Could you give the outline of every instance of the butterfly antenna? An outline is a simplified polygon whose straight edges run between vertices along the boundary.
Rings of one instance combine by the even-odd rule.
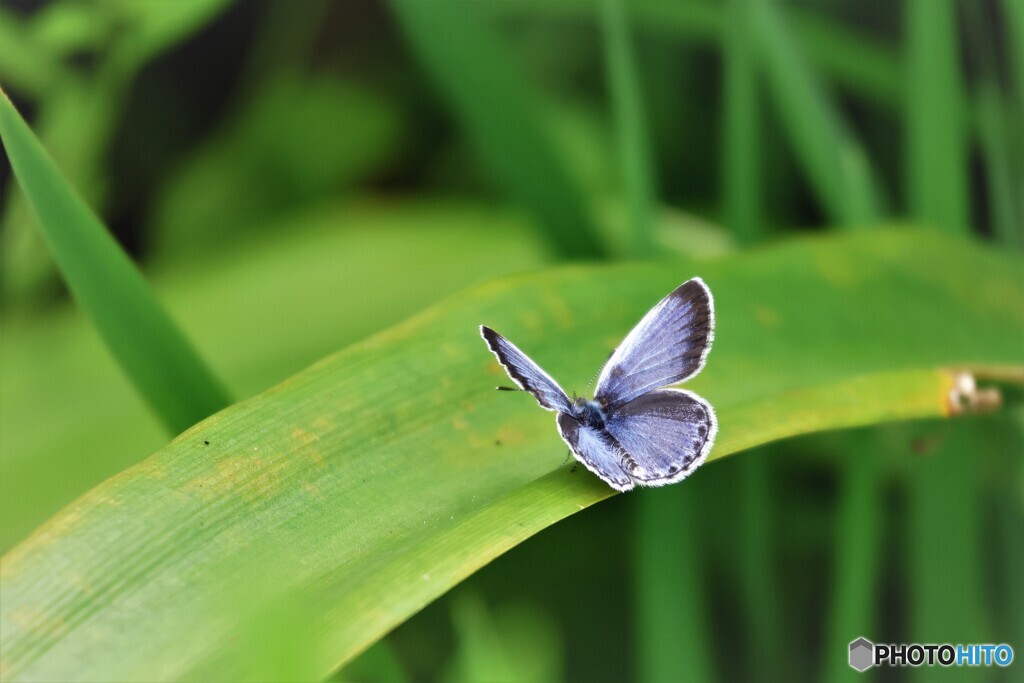
[[[608,362],[611,359],[615,352],[614,349],[608,356],[606,360],[598,370],[591,378],[587,385],[587,389],[589,392],[596,379],[600,376]]]

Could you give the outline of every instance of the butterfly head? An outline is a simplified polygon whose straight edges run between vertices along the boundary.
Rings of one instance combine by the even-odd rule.
[[[574,417],[587,426],[596,429],[603,429],[605,424],[605,416],[601,405],[596,401],[587,399],[583,397],[574,397],[573,407],[576,413]]]

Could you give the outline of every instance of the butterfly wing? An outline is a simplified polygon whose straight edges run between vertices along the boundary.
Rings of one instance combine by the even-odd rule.
[[[481,335],[509,376],[520,388],[531,393],[543,408],[553,411],[571,412],[571,402],[557,383],[543,370],[513,344],[495,331],[485,326],[480,326]]]
[[[606,427],[625,453],[622,458],[623,469],[637,484],[645,486],[661,486],[682,480],[704,462],[717,434],[717,421],[714,411],[706,401],[692,392],[679,389],[664,389],[650,392],[608,414],[606,418]]]
[[[560,435],[569,446],[577,460],[584,464],[588,469],[618,491],[628,491],[634,487],[634,482],[622,467],[622,452],[606,435],[585,425],[566,413],[558,413],[557,422]]]
[[[618,347],[604,367],[598,381],[595,397],[608,411],[621,406],[654,389],[680,382],[697,374],[703,367],[713,339],[714,323],[713,299],[709,289],[700,278],[694,278],[682,284],[654,307],[633,329]]]

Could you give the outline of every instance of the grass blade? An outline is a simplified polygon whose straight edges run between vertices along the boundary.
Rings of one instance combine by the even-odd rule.
[[[548,525],[613,493],[591,476],[560,467],[563,455],[549,415],[522,397],[492,391],[502,372],[474,333],[477,322],[490,322],[513,337],[568,387],[583,386],[600,360],[650,304],[695,268],[682,262],[676,264],[562,268],[503,280],[473,290],[316,364],[273,389],[207,419],[149,458],[92,490],[4,557],[0,597],[0,642],[6,679],[231,679],[240,669],[237,635],[246,625],[226,607],[226,593],[243,594],[254,571],[269,588],[241,596],[249,611],[284,602],[293,614],[311,614],[311,669],[324,676],[486,562]],[[719,335],[707,369],[690,385],[715,405],[722,425],[714,459],[769,441],[812,431],[947,414],[950,379],[942,367],[966,365],[1024,380],[1024,278],[1020,260],[967,243],[906,229],[801,241],[702,263],[700,271],[716,295]]]
[[[653,255],[652,233],[655,196],[651,158],[636,65],[631,41],[629,22],[623,0],[601,0],[601,16],[605,39],[605,59],[607,78],[612,100],[627,204],[631,218],[631,255],[640,258]]]
[[[0,94],[0,134],[16,176],[31,205],[56,260],[72,292],[124,370],[167,428],[174,433],[178,433],[228,404],[226,393],[158,302],[141,275],[101,223],[67,183],[6,96]]]
[[[412,47],[446,99],[496,181],[515,201],[531,213],[537,226],[548,240],[554,253],[566,258],[594,258],[604,254],[598,231],[586,201],[544,126],[538,102],[508,56],[502,53],[498,40],[476,14],[474,3],[451,1],[392,0],[391,5]]]
[[[1021,179],[1016,185],[1024,185],[1024,163],[1018,163],[1016,170],[1011,160],[1007,121],[1007,110],[997,87],[993,82],[979,84],[976,100],[977,117],[981,124],[979,130],[981,152],[985,166],[993,231],[1000,242],[1018,249],[1024,249],[1024,216],[1019,216],[1018,209],[1024,210],[1024,202],[1021,195],[1014,192],[1014,170]]]
[[[1005,24],[1007,31],[1007,41],[1010,53],[1010,61],[1011,77],[1013,81],[1013,88],[1016,93],[1018,111],[1024,112],[1024,3],[1019,0],[1004,0],[1001,6],[1005,13]]]
[[[906,92],[907,180],[910,212],[915,218],[949,231],[966,234],[970,232],[967,145],[967,123],[964,92],[959,72],[954,4],[951,0],[908,0],[906,5],[908,86]]]
[[[882,445],[877,430],[873,433],[859,432],[848,436],[847,448],[851,454],[856,453],[856,459],[841,470],[842,480],[837,505],[839,512],[836,528],[834,550],[834,569],[831,582],[831,599],[827,616],[826,648],[833,648],[848,642],[862,634],[874,633],[878,588],[877,581],[881,567],[883,502],[879,500],[881,492],[879,450]],[[828,650],[824,655],[824,680],[837,681],[851,679],[856,673],[843,658]]]
[[[757,152],[759,145],[759,108],[753,47],[751,41],[749,5],[741,0],[729,0],[730,21],[724,39],[725,64],[723,158],[722,184],[724,191],[725,224],[742,244],[753,244],[761,235],[760,214],[760,160]]]
[[[636,530],[636,576],[638,680],[651,682],[691,680],[696,681],[713,681],[715,671],[709,656],[713,650],[708,630],[701,576],[701,535],[692,522],[701,515],[700,503],[702,491],[692,488],[671,488],[647,493],[637,507]],[[676,543],[665,544],[665,539],[679,539]]]
[[[1005,245],[1024,250],[1024,215],[1017,216],[1019,206],[1024,209],[1021,198],[1014,193],[1015,171],[1024,174],[1024,164],[1019,162],[1014,166],[1009,122],[1014,121],[1009,100],[1003,96],[998,80],[999,60],[992,38],[999,31],[980,5],[970,4],[965,7],[965,21],[968,31],[967,48],[973,56],[977,71],[973,102],[974,118],[978,123],[977,130],[981,155],[985,170],[990,219],[995,237]],[[1024,175],[1019,179],[1024,183]]]
[[[978,466],[963,454],[975,451],[977,441],[972,442],[971,425],[942,425],[939,448],[929,458],[919,460],[914,470],[908,494],[907,560],[909,581],[909,633],[920,634],[921,642],[989,642],[1000,635],[992,633],[981,612],[984,590],[980,530],[985,527],[978,503]],[[940,566],[928,561],[929,557],[944,557]]]
[[[863,149],[847,128],[840,114],[823,92],[823,87],[799,48],[796,36],[791,33],[780,9],[773,0],[755,0],[748,8],[752,13],[751,24],[768,77],[771,92],[782,122],[807,177],[827,213],[843,227],[863,226],[877,220],[881,213],[880,194]]]

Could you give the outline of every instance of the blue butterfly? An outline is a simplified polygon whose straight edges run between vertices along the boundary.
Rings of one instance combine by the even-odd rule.
[[[645,315],[614,352],[601,371],[593,400],[578,398],[572,401],[549,375],[507,339],[486,326],[479,327],[482,337],[516,385],[534,396],[542,408],[558,413],[556,421],[559,433],[578,461],[616,490],[625,491],[638,486],[661,486],[681,481],[705,461],[717,433],[717,420],[713,409],[703,398],[687,390],[661,388],[693,378],[704,367],[714,336],[713,297],[701,278],[693,278],[678,287]]]

